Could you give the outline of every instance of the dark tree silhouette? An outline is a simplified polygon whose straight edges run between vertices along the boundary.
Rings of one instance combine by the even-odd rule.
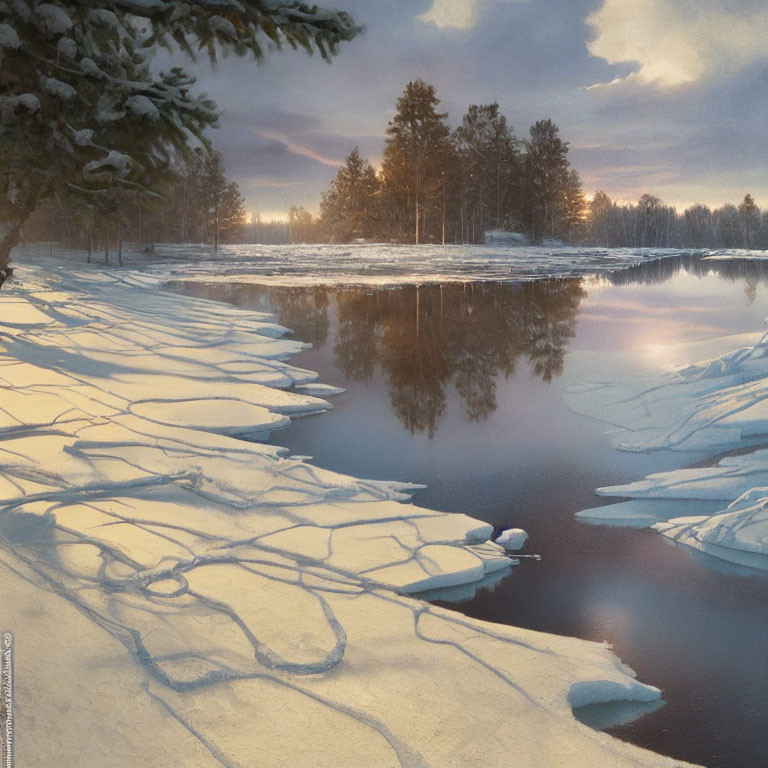
[[[437,239],[437,233],[441,231],[445,175],[451,163],[453,148],[449,138],[450,132],[445,120],[448,113],[439,113],[437,109],[440,103],[434,88],[420,79],[407,84],[404,94],[398,101],[396,115],[388,125],[382,164],[383,195],[388,215],[384,225],[385,232],[393,233],[397,240],[419,243]]]

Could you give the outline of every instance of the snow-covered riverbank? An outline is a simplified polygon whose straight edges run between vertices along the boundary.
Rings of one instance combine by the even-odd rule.
[[[318,469],[265,443],[237,439],[285,427],[293,417],[322,412],[329,404],[300,390],[316,378],[286,361],[303,346],[264,314],[160,292],[156,276],[29,257],[0,297],[0,606],[0,629],[15,631],[17,643],[17,754],[20,765],[144,766],[435,766],[676,766],[681,764],[595,732],[574,720],[570,707],[605,700],[653,701],[660,691],[637,682],[604,645],[474,621],[405,596],[407,592],[472,581],[511,563],[498,547],[487,542],[491,527],[465,516],[432,512],[407,503],[412,486],[358,480]]]

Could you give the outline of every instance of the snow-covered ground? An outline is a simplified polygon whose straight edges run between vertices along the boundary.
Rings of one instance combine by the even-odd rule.
[[[180,272],[185,278],[196,277],[208,280],[218,277],[225,280],[235,273],[241,283],[244,275],[252,275],[252,280],[267,284],[335,284],[352,282],[382,284],[478,279],[531,279],[549,276],[573,276],[618,270],[683,253],[704,253],[669,249],[610,249],[574,247],[539,247],[490,244],[486,245],[423,245],[419,246],[380,244],[331,245],[327,244],[297,245],[223,245],[215,256],[208,245],[180,244],[157,244],[150,260],[154,268]],[[142,256],[129,255],[132,260],[142,262]],[[94,261],[101,261],[102,255],[95,252]]]
[[[575,721],[571,707],[602,701],[655,701],[661,692],[637,681],[604,645],[472,620],[407,596],[414,591],[478,581],[513,562],[489,540],[490,526],[469,517],[422,510],[407,501],[415,486],[359,480],[320,469],[265,442],[239,440],[246,434],[262,439],[295,417],[323,411],[333,390],[311,387],[316,375],[287,362],[302,346],[265,314],[159,291],[157,273],[103,268],[27,254],[18,255],[16,277],[0,295],[0,628],[16,633],[17,764],[30,768],[69,765],[104,768],[186,766],[472,768],[482,766],[681,766],[678,762],[620,742]]]
[[[699,451],[702,457],[738,450],[749,451],[724,458],[714,465],[656,473],[636,482],[596,489],[599,495],[630,500],[582,511],[579,516],[588,521],[612,524],[650,526],[674,540],[730,562],[768,570],[768,449],[751,449],[768,442],[768,333],[747,346],[739,347],[714,358],[690,364],[656,378],[632,382],[587,384],[570,392],[571,409],[610,424],[609,437],[620,450],[638,452],[661,450]],[[714,339],[708,344],[713,350],[733,345],[733,338]]]

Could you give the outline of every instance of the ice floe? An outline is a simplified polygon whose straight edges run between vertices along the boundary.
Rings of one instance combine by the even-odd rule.
[[[495,542],[509,551],[521,550],[528,538],[528,534],[525,530],[518,528],[511,528],[505,530],[495,538]]]
[[[666,522],[658,522],[652,527],[671,539],[732,563],[755,568],[768,569],[768,487],[751,488],[718,514],[673,518]]]
[[[761,506],[768,498],[768,449],[754,449],[768,440],[768,334],[764,334],[755,344],[732,350],[718,357],[690,364],[658,377],[631,382],[586,384],[568,393],[571,409],[610,424],[609,437],[619,450],[641,452],[658,450],[697,451],[701,457],[738,450],[744,452],[724,458],[712,465],[655,473],[631,483],[597,488],[598,495],[630,500],[581,511],[578,516],[589,522],[643,527],[650,526],[677,542],[740,565],[768,569],[768,517]],[[712,347],[722,346],[719,340],[713,340]]]

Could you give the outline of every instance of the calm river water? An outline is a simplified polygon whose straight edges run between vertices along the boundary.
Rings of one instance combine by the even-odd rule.
[[[297,421],[272,439],[297,454],[310,454],[317,465],[361,477],[415,481],[429,486],[413,498],[421,506],[470,514],[500,527],[514,525],[530,531],[528,551],[542,554],[541,562],[526,561],[492,584],[430,599],[452,597],[451,608],[477,618],[610,643],[643,681],[661,687],[666,704],[627,725],[607,727],[615,736],[669,755],[716,768],[757,768],[768,764],[768,576],[732,568],[675,545],[653,531],[585,525],[573,517],[578,510],[612,502],[594,497],[594,487],[630,481],[651,472],[690,465],[703,457],[682,453],[628,454],[615,451],[603,433],[605,426],[567,410],[564,390],[585,380],[621,378],[656,371],[687,353],[673,346],[730,334],[760,332],[768,307],[768,270],[759,265],[717,264],[684,259],[645,266],[609,277],[516,284],[475,283],[374,288],[264,288],[252,285],[200,286],[185,291],[253,308],[272,309],[297,337],[315,345],[291,362],[319,372],[321,381],[347,388],[330,413]],[[617,713],[597,710],[582,715],[588,722],[610,726]]]

